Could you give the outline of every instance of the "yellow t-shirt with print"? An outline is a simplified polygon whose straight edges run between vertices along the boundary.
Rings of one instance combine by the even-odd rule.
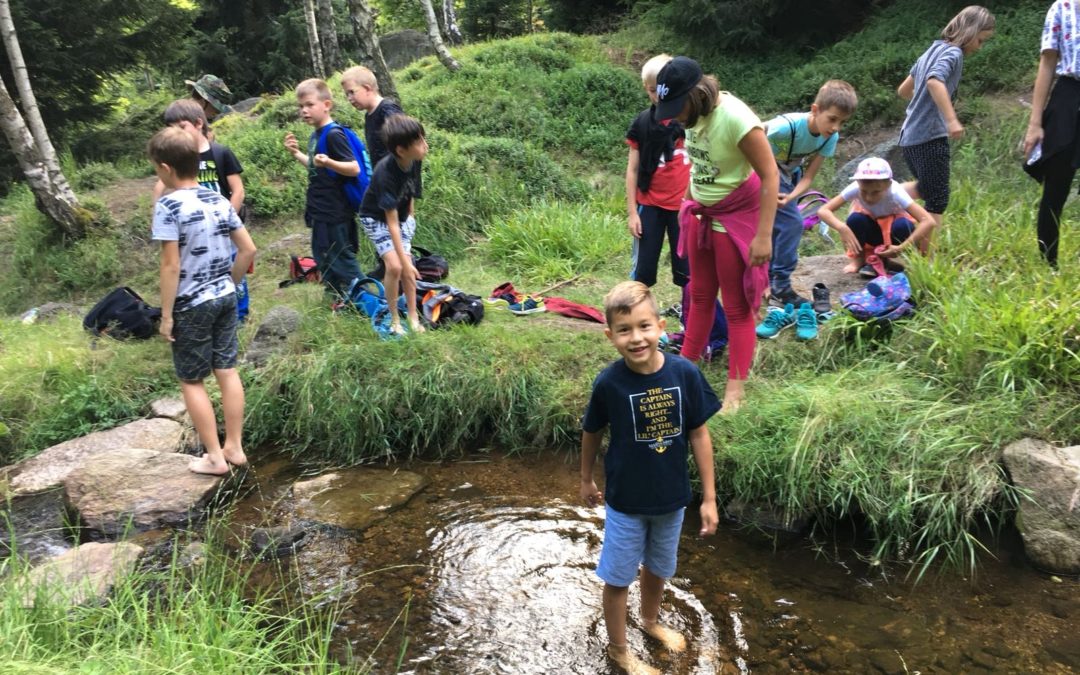
[[[720,92],[719,104],[710,115],[700,118],[696,125],[686,130],[686,148],[692,161],[690,182],[692,199],[707,207],[720,201],[741,185],[750,175],[752,167],[737,145],[743,137],[754,128],[765,128],[759,118],[745,103],[728,92]]]

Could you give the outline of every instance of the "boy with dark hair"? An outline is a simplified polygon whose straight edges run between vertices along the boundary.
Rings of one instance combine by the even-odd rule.
[[[605,334],[622,357],[597,375],[583,420],[580,496],[589,507],[606,502],[605,532],[597,574],[604,582],[603,611],[609,639],[607,653],[614,662],[629,673],[657,673],[628,650],[626,632],[628,587],[640,572],[642,629],[673,651],[684,651],[687,642],[680,633],[659,623],[659,611],[665,580],[674,575],[684,509],[692,499],[687,463],[688,445],[697,465],[703,490],[700,535],[714,534],[718,523],[712,442],[705,422],[722,407],[698,368],[684,358],[659,351],[658,344],[665,325],[650,290],[641,282],[627,281],[616,285],[603,300],[607,323]],[[605,492],[599,491],[593,478],[593,466],[605,426],[610,428],[609,446],[604,460]]]
[[[376,166],[360,207],[360,222],[385,267],[384,285],[390,307],[396,308],[400,292],[404,292],[410,329],[416,332],[423,332],[416,309],[416,280],[419,276],[411,258],[411,242],[416,230],[415,211],[415,199],[421,197],[422,187],[420,164],[428,151],[424,128],[416,119],[403,115],[396,115],[387,119],[384,128],[384,141],[389,153]],[[392,331],[400,335],[404,332],[397,312],[392,312]]]
[[[326,153],[317,153],[319,139],[325,127],[333,122],[331,115],[333,104],[329,88],[323,80],[309,79],[300,83],[296,89],[301,119],[315,129],[309,138],[307,154],[300,150],[298,141],[293,133],[286,133],[284,144],[288,152],[308,170],[309,179],[305,212],[305,222],[312,231],[312,252],[328,289],[342,297],[346,294],[353,280],[361,276],[355,255],[358,243],[354,213],[344,193],[344,177],[354,177],[360,174],[360,165],[342,128],[338,127],[328,130],[326,140]]]
[[[200,185],[217,192],[227,199],[239,216],[244,212],[245,192],[241,174],[243,170],[236,156],[228,147],[209,139],[207,120],[199,103],[191,99],[179,99],[168,106],[163,115],[166,126],[181,128],[196,141],[199,151],[199,164],[196,178]],[[237,318],[243,324],[250,311],[250,299],[246,276],[237,285]],[[165,191],[164,183],[159,179],[154,187],[153,196],[155,203]]]
[[[839,80],[830,80],[821,86],[809,112],[782,114],[767,123],[767,136],[780,173],[778,206],[772,232],[773,253],[769,268],[770,286],[770,304],[781,307],[791,304],[797,308],[809,300],[798,295],[791,287],[791,275],[797,266],[799,245],[803,231],[803,220],[798,209],[798,198],[808,190],[825,158],[834,157],[841,127],[854,112],[857,105],[856,93],[849,83]]]
[[[242,465],[247,462],[242,443],[244,389],[236,369],[238,345],[236,330],[235,285],[255,258],[255,246],[230,204],[220,194],[200,186],[196,179],[199,157],[197,142],[184,130],[171,127],[158,132],[148,143],[147,151],[157,174],[169,192],[156,202],[151,237],[161,243],[160,284],[162,315],[159,333],[172,344],[173,360],[185,404],[207,453],[191,462],[191,472],[219,475],[229,472],[229,464]],[[212,372],[220,386],[226,433],[224,445],[218,437],[214,410],[202,381]],[[230,240],[237,250],[235,261],[231,262]]]

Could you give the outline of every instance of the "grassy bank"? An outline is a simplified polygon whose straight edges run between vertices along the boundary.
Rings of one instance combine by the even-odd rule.
[[[954,197],[935,257],[910,263],[920,312],[885,336],[872,336],[848,319],[837,319],[810,345],[783,339],[761,345],[744,411],[709,422],[717,442],[719,492],[818,515],[824,523],[854,516],[865,522],[880,559],[972,564],[978,547],[969,533],[974,522],[1007,513],[1016,499],[997,464],[1002,445],[1028,435],[1068,444],[1080,441],[1080,272],[1069,262],[1055,275],[1040,262],[1034,243],[1035,184],[1020,172],[1014,148],[1024,125],[1022,111],[968,95],[968,138],[955,146]],[[299,217],[304,174],[279,148],[284,129],[301,132],[287,98],[265,102],[257,119],[225,118],[218,133],[241,156],[252,201],[261,218],[251,228],[264,253],[251,283],[256,316],[281,303],[297,308],[304,318],[286,353],[261,371],[245,370],[250,443],[277,443],[310,460],[347,464],[417,456],[452,457],[464,449],[491,442],[509,450],[573,449],[591,378],[615,355],[596,328],[543,315],[520,318],[492,311],[481,326],[428,334],[397,343],[379,343],[363,320],[330,314],[314,285],[277,290],[289,254],[305,250]],[[631,71],[608,61],[613,51],[596,39],[543,35],[468,47],[458,52],[465,68],[453,77],[429,58],[399,73],[405,106],[428,125],[432,143],[417,241],[451,253],[453,284],[481,295],[507,279],[526,292],[573,278],[558,294],[594,305],[628,270],[630,244],[622,218],[620,167],[624,124],[646,102]],[[89,352],[74,317],[29,327],[6,319],[0,326],[0,457],[10,462],[77,433],[142,414],[151,398],[174,391],[166,344],[102,344]],[[49,240],[25,192],[8,199],[0,239],[9,261],[36,266],[32,282],[19,274],[0,282],[0,302],[9,313],[57,296],[90,300],[123,278],[153,297],[155,260],[142,215],[116,224],[75,246]],[[1032,76],[1026,33],[1034,10],[1023,2],[1024,21],[999,23],[1000,40],[968,62],[967,83],[994,77],[993,45],[1009,45],[1009,86],[1028,87]],[[910,64],[894,64],[859,88],[863,101],[885,100]],[[802,89],[783,100],[750,84],[734,90],[762,112],[794,107],[803,99]],[[869,38],[861,33],[827,51],[839,70],[856,68]],[[115,252],[124,272],[97,263],[97,250]],[[1061,260],[1076,261],[1078,241],[1066,234]],[[704,369],[715,387],[723,387],[724,363]],[[747,84],[771,72],[774,62],[744,72]],[[663,283],[657,289],[664,304],[676,300],[675,288]],[[923,26],[915,48],[916,55],[937,29]],[[295,232],[302,238],[289,247],[269,245]],[[802,74],[816,81],[835,74],[815,71]],[[871,25],[863,32],[877,36],[889,26]]]

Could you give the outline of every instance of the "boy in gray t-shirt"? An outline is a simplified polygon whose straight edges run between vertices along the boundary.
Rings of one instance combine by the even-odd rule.
[[[256,247],[229,202],[218,193],[200,186],[197,181],[199,154],[195,140],[181,128],[171,127],[156,133],[147,146],[155,171],[169,192],[156,202],[152,227],[152,239],[161,242],[160,284],[162,311],[160,334],[172,344],[174,365],[186,407],[207,453],[189,464],[191,472],[219,475],[229,473],[229,464],[240,465],[247,463],[241,442],[245,392],[235,367],[238,348],[235,286],[254,260]],[[218,382],[224,410],[226,437],[223,445],[218,438],[215,413],[202,381],[213,372]],[[230,243],[236,246],[237,254],[233,262]]]

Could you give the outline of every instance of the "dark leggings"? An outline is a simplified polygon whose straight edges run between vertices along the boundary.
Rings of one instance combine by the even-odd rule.
[[[1071,144],[1066,148],[1043,161],[1044,170],[1043,189],[1037,216],[1037,231],[1039,250],[1050,265],[1056,267],[1058,262],[1059,232],[1060,221],[1064,205],[1070,192],[1076,169],[1073,165],[1074,146]]]
[[[853,211],[847,218],[846,223],[852,231],[860,245],[878,246],[884,244],[882,229],[876,220],[867,214]],[[909,238],[914,230],[914,225],[908,218],[898,217],[893,220],[890,230],[890,244],[899,245]]]
[[[642,228],[640,237],[633,240],[633,266],[630,278],[651,287],[656,284],[658,267],[665,236],[668,240],[672,272],[672,281],[677,286],[684,287],[688,284],[689,266],[687,260],[676,255],[679,236],[678,210],[670,210],[650,205],[639,205],[638,210]]]

